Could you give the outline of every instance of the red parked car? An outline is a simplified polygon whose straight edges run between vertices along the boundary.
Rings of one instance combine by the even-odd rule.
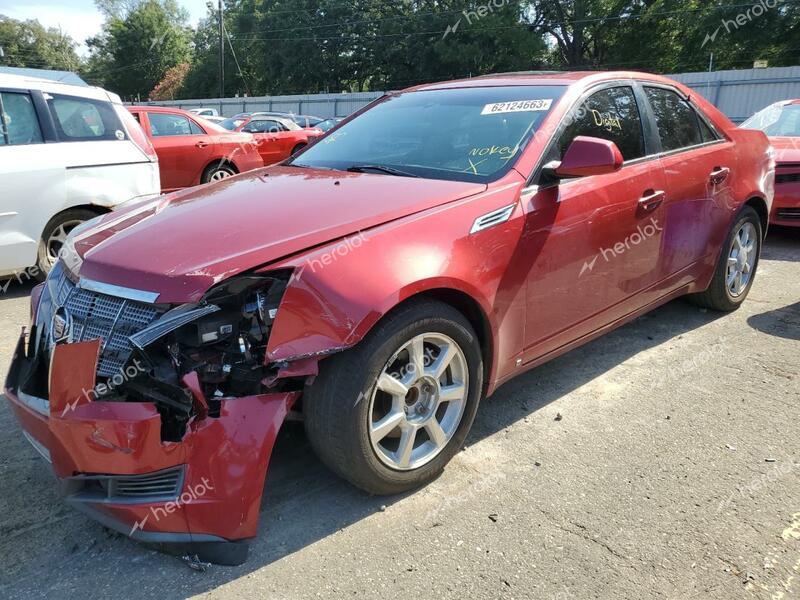
[[[136,117],[155,148],[159,161],[162,192],[168,192],[229,177],[235,174],[264,166],[252,136],[229,131],[190,112],[178,109],[152,106],[129,106],[128,110]]]
[[[302,128],[291,119],[274,115],[263,115],[258,112],[252,115],[230,118],[220,124],[224,128],[234,131],[249,133],[254,136],[264,165],[270,165],[286,159],[300,151],[323,134],[322,130],[311,128]]]
[[[727,312],[740,307],[753,283],[773,194],[774,162],[764,133],[740,129],[697,94],[670,79],[638,72],[534,75],[512,74],[426,85],[382,97],[287,163],[130,207],[73,230],[61,260],[33,295],[33,325],[20,339],[6,384],[6,395],[29,440],[51,463],[69,502],[106,525],[145,542],[194,543],[193,554],[227,563],[244,561],[247,539],[255,536],[265,476],[276,435],[290,409],[301,411],[312,447],[332,470],[372,494],[395,494],[430,482],[462,446],[481,402],[507,380],[687,293],[700,305]]]
[[[776,158],[775,199],[770,217],[770,223],[781,226],[800,227],[800,100],[788,100],[773,104],[755,114],[740,126],[744,128],[760,130],[768,135],[775,152]]]

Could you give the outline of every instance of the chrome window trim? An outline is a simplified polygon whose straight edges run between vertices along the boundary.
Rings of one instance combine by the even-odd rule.
[[[159,297],[160,293],[120,286],[101,282],[81,277],[76,286],[82,289],[116,297],[150,304],[154,304]]]

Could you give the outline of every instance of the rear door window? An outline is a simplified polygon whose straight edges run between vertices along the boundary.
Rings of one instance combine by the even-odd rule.
[[[652,108],[661,142],[663,152],[669,152],[698,145],[717,138],[709,139],[709,135],[713,135],[706,125],[706,133],[701,128],[701,121],[694,108],[674,91],[662,88],[645,87],[645,92]]]
[[[41,130],[36,112],[31,96],[27,93],[3,92],[0,96],[0,145],[24,145],[42,143],[43,139]]]
[[[177,114],[148,112],[148,117],[150,124],[151,132],[154,137],[177,136],[200,135],[205,133],[198,125],[188,118],[182,115]]]
[[[630,86],[620,86],[601,90],[588,97],[576,110],[568,120],[568,125],[559,139],[556,150],[558,156],[550,156],[551,160],[560,160],[576,136],[587,136],[612,141],[617,145],[626,162],[645,156],[645,148],[641,117],[633,90]]]
[[[287,130],[277,121],[269,119],[260,119],[258,120],[253,120],[244,127],[241,131],[252,133],[275,133]]]
[[[92,99],[56,94],[45,94],[46,99],[55,123],[59,139],[65,141],[126,140],[127,136],[113,108],[110,103]]]

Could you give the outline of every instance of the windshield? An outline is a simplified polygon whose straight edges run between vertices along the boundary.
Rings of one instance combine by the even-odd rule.
[[[401,93],[387,97],[367,111],[320,140],[296,159],[287,163],[295,166],[349,170],[378,166],[421,177],[454,180],[487,182],[497,179],[510,169],[553,105],[564,91],[565,86],[511,86],[502,87],[464,88]]]
[[[228,130],[232,131],[236,130],[239,126],[247,120],[247,118],[240,118],[232,117],[219,122],[217,125],[222,127]]]
[[[800,104],[791,104],[784,102],[771,105],[755,114],[741,125],[742,128],[761,130],[768,136],[785,137],[800,137]]]

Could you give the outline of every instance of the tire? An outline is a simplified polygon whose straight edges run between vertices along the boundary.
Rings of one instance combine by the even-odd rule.
[[[36,279],[43,280],[56,262],[64,240],[71,230],[79,224],[96,217],[99,213],[86,209],[69,209],[54,216],[46,225],[39,243],[36,268]]]
[[[352,349],[325,360],[314,383],[307,387],[303,399],[305,430],[315,452],[330,469],[356,486],[372,494],[384,495],[395,494],[419,487],[433,480],[462,446],[474,420],[483,387],[483,365],[479,342],[470,324],[462,314],[447,304],[431,300],[419,300],[400,307],[376,326],[364,340]],[[418,376],[411,368],[395,370],[412,354],[404,345],[421,338],[425,345],[415,346],[422,349],[424,376]],[[395,373],[405,382],[417,381],[405,397],[400,393],[393,397],[378,387],[378,376],[384,374],[382,381],[394,384],[389,373]],[[429,377],[438,366],[443,350],[451,341],[452,354],[440,379]],[[375,423],[387,423],[390,415],[399,423],[394,430],[387,425],[378,441],[374,442],[369,433]],[[401,445],[407,448],[409,439],[413,450],[408,461],[402,460]],[[454,399],[438,403],[439,392],[451,394]],[[433,419],[438,423],[442,436],[434,435]],[[456,393],[460,382],[464,382],[465,391]],[[436,381],[447,384],[440,387]]]
[[[708,288],[703,292],[689,296],[689,299],[697,305],[723,312],[729,312],[738,309],[746,298],[754,281],[758,265],[763,237],[761,219],[753,208],[745,206],[735,219],[719,257],[713,278]],[[743,257],[738,249],[744,237],[747,231],[747,240],[744,246],[752,248]],[[742,279],[738,279],[738,286],[735,276],[733,283],[729,281],[731,274],[740,271]],[[729,260],[738,260],[735,266],[729,267]]]
[[[230,164],[221,162],[215,162],[208,166],[201,177],[201,183],[208,183],[212,181],[216,181],[235,175],[236,171]]]
[[[290,156],[293,156],[301,150],[307,146],[307,144],[305,143],[298,143],[292,150]]]

